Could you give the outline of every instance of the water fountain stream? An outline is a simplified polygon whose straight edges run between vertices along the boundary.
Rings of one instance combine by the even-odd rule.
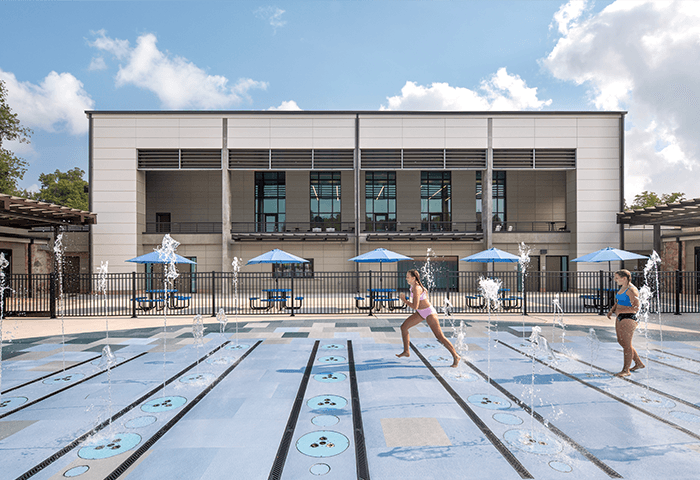
[[[55,259],[55,268],[57,276],[58,294],[58,315],[61,320],[62,352],[62,370],[65,371],[65,321],[63,309],[63,259],[65,248],[63,244],[63,233],[61,232],[56,236],[53,248]]]
[[[176,265],[176,255],[175,251],[180,244],[167,233],[163,238],[161,246],[156,249],[160,261],[163,262],[164,270],[163,282],[164,284],[164,290],[163,295],[164,301],[163,316],[164,314],[163,335],[163,391],[165,395],[166,379],[167,347],[167,321],[168,301],[169,291],[173,289],[174,283],[179,275]]]
[[[479,280],[479,288],[486,304],[487,314],[488,312],[487,323],[487,333],[488,337],[487,350],[487,383],[490,383],[490,371],[491,349],[492,340],[491,337],[492,328],[491,321],[491,313],[499,308],[499,292],[502,284],[500,279],[493,279],[481,277]]]
[[[4,338],[3,334],[4,332],[3,328],[4,310],[4,302],[5,290],[10,288],[5,286],[5,270],[9,265],[9,261],[5,258],[4,253],[0,253],[0,393],[2,390],[2,351]]]

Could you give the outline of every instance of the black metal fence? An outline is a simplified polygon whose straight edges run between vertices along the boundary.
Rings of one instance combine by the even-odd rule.
[[[325,272],[301,273],[297,276],[274,276],[270,273],[199,272],[182,274],[171,284],[165,283],[162,274],[150,273],[106,274],[105,293],[99,293],[100,276],[96,274],[81,274],[59,279],[56,275],[11,275],[6,278],[3,312],[5,317],[28,316],[117,316],[190,315],[200,314],[214,316],[222,308],[227,314],[252,315],[281,314],[375,314],[408,312],[397,295],[409,292],[404,273],[390,272]],[[499,272],[495,274],[500,284],[498,309],[505,313],[539,314],[553,313],[557,302],[564,313],[605,313],[614,299],[615,284],[609,271],[593,272],[530,272],[524,278],[516,272]],[[676,313],[700,313],[700,272],[660,272],[649,279],[651,312]],[[480,272],[448,272],[437,272],[442,288],[432,288],[428,278],[423,279],[430,292],[431,301],[441,312],[448,305],[454,313],[483,313],[496,306],[484,300],[480,286],[484,274]],[[633,282],[641,288],[646,281],[635,272]]]

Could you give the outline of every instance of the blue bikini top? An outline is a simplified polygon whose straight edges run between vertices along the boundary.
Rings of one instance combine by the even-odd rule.
[[[632,305],[631,300],[627,292],[629,288],[629,286],[624,292],[620,294],[616,294],[616,298],[618,305],[627,307],[631,307]]]

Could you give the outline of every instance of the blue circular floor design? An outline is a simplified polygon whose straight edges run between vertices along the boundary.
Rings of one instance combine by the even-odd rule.
[[[513,429],[505,432],[504,439],[512,446],[528,453],[545,454],[549,455],[561,452],[564,447],[557,440],[542,432],[538,431],[531,431],[523,429]]]
[[[573,469],[569,464],[559,461],[552,461],[548,463],[550,467],[555,470],[564,473],[570,473]]]
[[[104,440],[98,443],[81,448],[78,453],[78,457],[89,460],[103,459],[115,456],[132,449],[141,442],[141,436],[134,433],[119,433],[109,440]]]
[[[226,346],[225,345],[224,349],[229,350],[239,351],[240,350],[245,350],[247,349],[251,346],[247,344],[238,344],[234,345],[230,344]]]
[[[63,476],[69,478],[77,477],[85,473],[90,469],[87,465],[80,465],[82,466],[77,466],[70,469],[65,472],[64,472]]]
[[[312,475],[318,476],[325,475],[330,472],[331,469],[329,465],[321,463],[317,463],[317,464],[312,465],[310,469],[309,470]]]
[[[337,416],[333,415],[319,415],[312,418],[311,422],[315,425],[321,427],[330,427],[338,424],[340,420]]]
[[[11,410],[27,402],[29,398],[20,396],[18,397],[4,397],[0,398],[0,409],[5,409]]]
[[[323,430],[306,434],[299,439],[296,444],[298,451],[308,456],[319,458],[331,457],[339,454],[345,451],[349,445],[349,439],[342,434],[337,432]]]
[[[224,356],[220,356],[216,355],[218,356],[212,356],[205,361],[209,364],[216,365],[229,365],[235,362],[236,358],[234,357]]]
[[[325,356],[318,358],[318,361],[322,363],[327,363],[331,364],[338,363],[342,363],[346,361],[346,357],[338,356],[331,355],[329,356]]]
[[[155,416],[148,415],[146,416],[140,416],[132,419],[125,423],[125,427],[130,429],[141,428],[145,427],[154,423],[158,420]]]
[[[478,380],[480,378],[476,375],[471,373],[459,371],[459,367],[454,373],[450,372],[450,374],[444,376],[449,376],[450,379],[461,382],[473,382]]]
[[[330,350],[338,350],[346,348],[342,345],[340,344],[329,344],[321,346],[321,349]]]
[[[511,403],[504,399],[494,395],[477,394],[475,395],[471,395],[468,399],[469,402],[477,406],[488,409],[497,410],[502,410],[507,409],[511,407]]]
[[[646,393],[631,395],[627,397],[634,403],[639,405],[643,405],[649,407],[653,407],[670,409],[676,406],[675,402],[665,398],[645,392]]]
[[[212,381],[215,377],[215,375],[208,373],[192,373],[194,374],[189,374],[182,377],[178,380],[182,383],[208,383]]]
[[[445,355],[434,355],[429,357],[429,360],[434,363],[452,363],[453,360],[452,357]]]
[[[523,419],[516,415],[508,413],[497,413],[493,415],[494,420],[498,421],[500,423],[507,425],[519,425],[523,423]]]
[[[67,373],[63,372],[63,374],[44,380],[43,383],[49,385],[63,385],[74,381],[79,380],[85,377],[85,375],[81,373]]]
[[[166,397],[162,397],[149,401],[141,406],[141,410],[148,413],[155,413],[167,411],[178,408],[185,404],[188,400],[186,398],[179,396],[168,396]]]
[[[324,383],[330,383],[343,381],[347,378],[345,374],[336,372],[337,373],[332,373],[323,373],[314,375],[314,380]]]
[[[437,346],[433,344],[421,344],[416,346],[421,349],[433,349],[437,348]]]
[[[676,418],[680,420],[691,422],[700,422],[700,416],[688,412],[678,411],[671,411],[670,414]]]
[[[344,408],[347,404],[347,400],[343,397],[335,395],[323,395],[314,397],[307,401],[307,405],[312,409],[318,410],[319,409],[340,409]]]
[[[146,365],[160,365],[171,364],[175,363],[172,361],[167,361],[160,360],[156,361],[151,361],[143,363]]]

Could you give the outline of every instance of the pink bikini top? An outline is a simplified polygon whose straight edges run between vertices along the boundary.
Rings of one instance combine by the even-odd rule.
[[[427,297],[425,289],[424,289],[419,298],[419,301],[426,300]],[[412,290],[410,290],[409,293],[409,301],[413,302],[413,297]]]

